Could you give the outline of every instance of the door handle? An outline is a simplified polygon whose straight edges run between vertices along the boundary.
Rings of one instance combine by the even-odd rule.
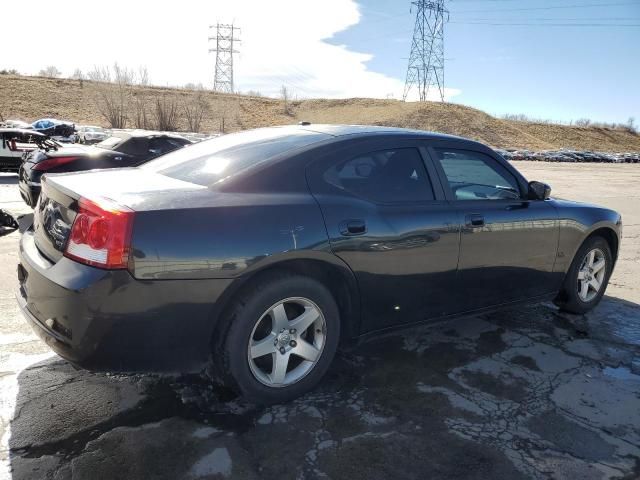
[[[465,223],[467,227],[483,227],[485,224],[485,220],[483,215],[479,214],[470,214],[465,216]]]
[[[345,236],[351,236],[364,234],[367,230],[365,220],[353,219],[351,220],[345,220],[340,223],[340,233]]]

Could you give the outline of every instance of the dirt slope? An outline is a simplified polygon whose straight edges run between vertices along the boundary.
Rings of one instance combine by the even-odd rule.
[[[415,128],[453,134],[476,139],[500,148],[523,148],[535,150],[567,148],[618,152],[623,151],[640,151],[640,135],[618,130],[599,128],[586,128],[512,121],[495,118],[481,111],[458,104],[426,103],[406,103],[394,100],[358,99],[332,100],[306,100],[291,103],[290,114],[285,114],[282,101],[274,99],[236,95],[228,95],[205,92],[209,110],[201,128],[205,131],[219,131],[223,117],[226,131],[264,126],[294,123],[303,120],[319,123],[370,124]],[[96,102],[96,87],[92,82],[62,79],[0,75],[0,115],[6,118],[17,118],[29,121],[48,116],[71,120],[79,124],[96,124],[107,126],[99,113]],[[196,93],[189,90],[154,87],[135,87],[132,91],[132,99],[144,97],[151,106],[155,98],[168,95],[177,97],[179,103]]]

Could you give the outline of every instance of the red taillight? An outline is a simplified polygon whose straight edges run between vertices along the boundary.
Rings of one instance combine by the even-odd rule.
[[[67,164],[72,162],[78,159],[80,157],[53,157],[42,161],[36,164],[32,169],[38,171],[45,171]]]
[[[94,201],[81,198],[78,203],[78,211],[74,221],[65,251],[65,256],[85,264],[108,269],[120,269],[127,268],[129,257],[131,236],[134,214],[132,210],[109,199],[104,198]]]

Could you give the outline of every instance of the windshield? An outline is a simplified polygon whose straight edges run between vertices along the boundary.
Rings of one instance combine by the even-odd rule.
[[[106,149],[113,150],[121,143],[125,140],[124,139],[120,137],[112,136],[94,145],[97,147]]]
[[[175,151],[139,167],[177,179],[205,186],[210,186],[231,176],[266,162],[283,153],[321,141],[330,137],[326,134],[304,130],[296,128],[287,127],[283,128],[266,128],[231,134],[204,141],[186,148]]]

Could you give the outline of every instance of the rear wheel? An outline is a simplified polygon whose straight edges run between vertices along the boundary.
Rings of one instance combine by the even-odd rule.
[[[339,340],[340,324],[338,308],[331,294],[321,283],[309,278],[291,275],[280,275],[262,279],[249,294],[238,299],[230,319],[231,323],[223,347],[223,364],[226,376],[242,395],[249,400],[262,404],[280,403],[298,397],[313,388],[325,374],[335,354]]]
[[[587,239],[578,251],[566,276],[559,302],[561,309],[571,313],[582,314],[586,313],[595,307],[600,301],[606,289],[613,266],[612,254],[608,243],[604,238],[596,236]]]

